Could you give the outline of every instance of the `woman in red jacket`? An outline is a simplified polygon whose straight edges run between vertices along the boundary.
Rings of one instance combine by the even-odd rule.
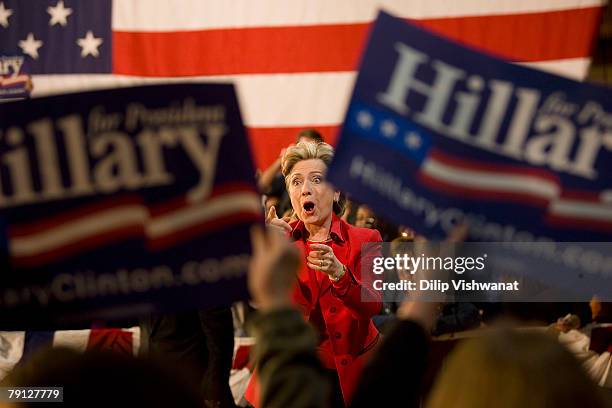
[[[323,364],[337,384],[335,394],[340,403],[349,402],[366,358],[377,342],[379,334],[370,318],[381,310],[380,294],[372,289],[372,258],[380,255],[380,237],[379,231],[354,227],[340,219],[339,193],[325,182],[325,174],[333,156],[333,148],[325,143],[300,142],[286,150],[282,160],[282,169],[296,219],[292,223],[269,215],[268,223],[284,229],[303,252],[305,263],[298,276],[298,281],[293,299],[301,309],[305,319],[313,324],[320,334],[318,353]],[[363,246],[367,242],[374,243]]]

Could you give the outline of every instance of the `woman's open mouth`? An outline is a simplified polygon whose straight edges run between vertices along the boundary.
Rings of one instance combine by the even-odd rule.
[[[307,201],[303,203],[303,209],[305,214],[308,215],[312,215],[314,212],[315,205],[313,202]]]

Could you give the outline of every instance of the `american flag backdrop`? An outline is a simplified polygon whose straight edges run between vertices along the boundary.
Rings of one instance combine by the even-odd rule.
[[[242,112],[258,167],[262,168],[274,160],[282,147],[291,142],[299,129],[316,126],[332,143],[345,113],[361,51],[371,22],[380,8],[400,17],[417,21],[424,26],[464,43],[511,60],[579,79],[585,76],[605,0],[291,0],[95,0],[0,0],[0,54],[24,54],[33,78],[35,96],[80,90],[131,85],[172,80],[215,81],[232,81],[236,83]]]

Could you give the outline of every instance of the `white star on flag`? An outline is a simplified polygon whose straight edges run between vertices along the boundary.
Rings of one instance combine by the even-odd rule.
[[[360,126],[365,129],[369,129],[372,125],[373,123],[373,119],[370,113],[364,110],[358,112],[357,117],[357,121]]]
[[[86,36],[77,40],[77,44],[82,48],[81,53],[81,57],[85,57],[90,54],[95,57],[98,57],[99,55],[98,47],[102,44],[103,40],[100,38],[95,38],[92,31],[87,31]]]
[[[405,137],[404,141],[407,146],[408,147],[413,150],[418,149],[421,145],[421,138],[419,134],[415,132],[409,132]]]
[[[18,46],[22,49],[23,53],[29,55],[32,59],[37,59],[39,55],[37,49],[43,46],[43,42],[34,38],[33,33],[29,32],[27,36],[26,40],[19,41]]]
[[[8,19],[13,13],[14,12],[10,9],[6,9],[3,2],[0,2],[0,25],[4,27],[5,28],[7,28],[9,24]]]
[[[67,26],[67,18],[72,12],[72,8],[65,8],[63,0],[59,0],[55,7],[48,6],[47,11],[51,17],[49,23],[50,26],[54,26],[55,24],[59,24],[62,26]]]
[[[381,132],[385,137],[390,138],[394,137],[397,133],[397,125],[391,120],[384,120],[381,124],[380,128]]]

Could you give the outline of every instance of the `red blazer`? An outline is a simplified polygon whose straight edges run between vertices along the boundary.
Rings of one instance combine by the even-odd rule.
[[[326,355],[331,354],[332,363],[337,371],[345,402],[349,403],[365,361],[377,342],[379,334],[370,317],[380,313],[382,305],[380,293],[372,289],[373,274],[372,269],[373,258],[381,255],[381,236],[377,230],[353,227],[334,215],[330,232],[332,241],[331,245],[335,255],[342,264],[346,266],[348,272],[337,282],[332,282],[324,272],[308,268],[305,263],[298,276],[298,284],[294,293],[294,300],[302,311],[304,318],[312,323],[324,332]],[[307,255],[307,232],[302,222],[298,221],[291,224],[293,228],[292,234],[296,245],[304,252],[304,260]],[[372,242],[362,249],[362,243]]]
[[[382,307],[381,295],[372,289],[373,276],[372,271],[373,258],[381,255],[381,236],[377,230],[353,227],[334,215],[331,228],[332,247],[335,255],[342,264],[346,266],[348,272],[335,284],[322,272],[310,269],[306,265],[307,237],[308,233],[301,221],[290,223],[293,228],[292,237],[296,245],[303,251],[304,261],[293,296],[295,303],[301,310],[305,320],[312,322],[321,329],[325,330],[328,339],[326,346],[331,346],[331,358],[337,371],[345,402],[348,404],[354,391],[363,367],[379,338],[379,333],[370,318],[379,313]],[[246,391],[246,399],[257,408],[259,404],[259,387],[255,372]],[[373,242],[362,250],[362,243]],[[322,316],[323,322],[313,322]]]

